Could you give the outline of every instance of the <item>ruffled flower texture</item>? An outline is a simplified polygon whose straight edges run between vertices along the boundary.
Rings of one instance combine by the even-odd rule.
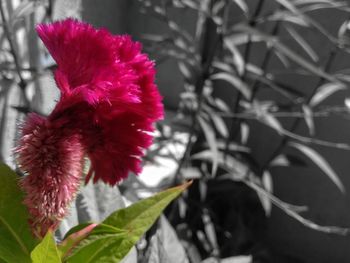
[[[37,25],[37,32],[57,64],[57,68],[54,74],[61,96],[55,108],[49,116],[45,118],[31,113],[22,128],[22,137],[16,150],[20,167],[27,175],[22,180],[21,185],[27,194],[25,201],[32,216],[32,227],[42,234],[50,227],[54,227],[66,214],[68,205],[74,197],[81,179],[83,158],[87,156],[90,160],[91,166],[85,181],[93,177],[93,182],[100,180],[111,185],[116,184],[127,177],[130,171],[138,174],[141,170],[141,157],[152,142],[153,123],[163,118],[163,107],[160,95],[154,82],[155,78],[154,63],[148,59],[147,55],[141,53],[141,45],[125,35],[116,36],[103,29],[96,29],[89,25],[72,19],[68,19],[50,24]]]

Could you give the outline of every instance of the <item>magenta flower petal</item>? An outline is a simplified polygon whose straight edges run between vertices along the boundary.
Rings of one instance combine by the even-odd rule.
[[[68,19],[50,24],[41,24],[37,26],[37,32],[52,56],[57,63],[60,73],[65,77],[67,82],[65,87],[59,86],[63,92],[73,89],[84,84],[92,83],[95,76],[100,70],[113,64],[115,56],[116,50],[112,36],[105,30],[96,30],[90,25],[71,19]]]
[[[161,102],[161,97],[154,82],[155,76],[154,64],[146,55],[141,53],[141,45],[131,40],[129,36],[114,36],[105,30],[101,29],[95,29],[89,25],[70,19],[47,25],[39,25],[37,31],[59,66],[55,74],[57,84],[61,91],[62,96],[55,109],[49,117],[51,121],[68,119],[71,127],[82,130],[83,142],[92,165],[88,178],[93,174],[95,183],[99,179],[112,185],[127,177],[129,170],[138,174],[141,170],[141,158],[144,154],[144,150],[152,143],[152,137],[149,132],[153,131],[153,123],[163,117],[163,106]]]

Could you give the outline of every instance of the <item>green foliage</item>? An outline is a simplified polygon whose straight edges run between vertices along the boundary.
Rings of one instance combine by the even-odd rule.
[[[0,258],[9,263],[16,262],[31,262],[30,257],[30,253],[38,242],[34,237],[30,231],[28,223],[28,214],[26,208],[22,203],[23,199],[23,194],[18,185],[19,177],[7,166],[3,164],[0,164],[0,178],[1,182],[0,193]]]
[[[162,184],[167,186],[189,178],[197,178],[198,182],[191,193],[173,206],[169,218],[172,224],[191,233],[191,237],[179,235],[190,247],[189,257],[196,263],[206,257],[221,257],[215,234],[222,232],[230,236],[232,228],[226,229],[219,223],[226,220],[219,215],[215,201],[210,195],[217,191],[220,197],[230,185],[228,181],[234,184],[225,201],[235,207],[250,198],[253,192],[265,211],[266,217],[271,213],[271,203],[307,227],[327,233],[348,234],[348,229],[330,226],[321,226],[304,217],[305,206],[296,206],[279,199],[273,192],[273,166],[285,167],[296,166],[301,169],[308,164],[301,159],[306,157],[344,193],[346,189],[331,162],[324,157],[323,148],[331,148],[335,151],[350,151],[350,144],[319,139],[318,118],[348,117],[349,109],[342,103],[327,105],[333,95],[348,90],[350,80],[349,69],[336,64],[338,55],[350,54],[349,20],[340,21],[338,32],[330,32],[318,20],[318,10],[350,12],[348,1],[311,0],[307,1],[275,0],[271,1],[215,0],[139,0],[141,11],[167,25],[169,30],[166,34],[147,34],[144,38],[145,46],[159,63],[165,59],[174,60],[184,80],[178,116],[168,122],[179,126],[189,134],[189,139],[182,145],[174,137],[174,127],[160,126],[161,135],[155,148],[150,151],[150,155],[156,158],[164,155],[162,151],[170,144],[180,144],[185,150],[181,159],[178,154],[168,153],[167,157],[178,163],[178,169]],[[56,1],[53,7],[48,5],[51,15],[37,16],[37,8],[46,7],[46,1],[23,0],[18,6],[4,5],[5,13],[2,17],[3,32],[0,44],[5,53],[0,64],[0,97],[2,109],[0,145],[12,146],[6,140],[9,120],[18,119],[18,115],[8,117],[10,106],[20,114],[27,113],[38,106],[27,91],[34,84],[34,98],[42,98],[39,77],[50,72],[51,64],[41,64],[36,59],[42,55],[32,32],[19,38],[15,36],[22,29],[34,28],[37,21],[31,17],[40,17],[46,21],[52,17],[58,17],[56,8],[65,15],[65,1]],[[111,262],[119,261],[153,222],[163,206],[174,197],[172,193],[160,200],[149,201],[114,213],[99,225],[88,223],[79,225],[69,231],[64,241],[59,244],[59,255],[69,262],[86,262],[85,258],[95,261],[110,262],[101,255],[117,255]],[[1,166],[0,212],[0,262],[30,262],[31,250],[36,260],[41,260],[46,251],[55,249],[51,234],[47,235],[41,243],[30,234],[27,224],[27,212],[22,203],[22,195],[17,185],[18,177],[5,166]],[[78,207],[80,219],[103,218],[111,203],[98,204],[95,200],[101,200],[99,193],[107,194],[100,188],[87,194]],[[262,160],[257,160],[255,149],[266,144],[262,131],[273,134],[272,149],[257,149],[264,154]],[[242,215],[251,214],[251,220],[257,222],[262,218],[256,215],[258,209],[244,206],[234,218],[239,220]],[[316,79],[315,85],[300,85],[299,77]],[[15,96],[23,100],[14,102],[9,99],[15,85],[20,87]],[[324,43],[324,50],[320,51],[309,35]],[[284,82],[284,74],[294,75],[295,82]],[[28,40],[28,45],[19,45],[18,39]],[[196,246],[200,247],[201,255],[194,253]],[[235,231],[231,240],[222,246],[228,246],[235,237]],[[294,155],[289,153],[290,148],[296,149]],[[260,60],[252,57],[259,52]],[[86,203],[92,205],[94,209],[86,208]],[[198,223],[192,228],[192,219]],[[216,92],[225,89],[223,95]],[[240,229],[250,226],[239,225]],[[188,14],[194,14],[189,21]],[[194,244],[200,238],[200,244]],[[245,239],[240,236],[235,239]]]
[[[56,263],[61,262],[120,262],[128,253],[145,232],[150,228],[168,204],[186,189],[192,183],[187,183],[180,186],[169,189],[146,199],[140,201],[126,208],[118,210],[109,216],[100,224],[85,223],[72,228],[67,234],[65,239],[57,246],[52,232],[50,230],[40,242],[32,236],[28,223],[28,214],[23,204],[23,194],[19,188],[18,183],[18,176],[8,167],[2,164],[0,167],[0,173],[2,184],[0,192],[0,262]]]
[[[48,231],[44,238],[43,239],[34,249],[31,253],[31,255],[32,263],[59,263],[62,261],[61,260],[52,231]]]
[[[191,184],[189,183],[177,187],[172,188],[146,199],[140,201],[126,208],[118,210],[105,219],[101,224],[93,228],[88,229],[89,224],[79,225],[68,232],[62,246],[59,246],[65,261],[73,263],[77,262],[120,262],[141,237],[153,224],[160,215],[165,207]],[[87,236],[81,239],[82,234]]]
[[[117,228],[109,225],[102,224],[97,226],[91,231],[87,237],[81,240],[76,244],[73,243],[73,247],[68,251],[69,253],[66,257],[65,261],[74,263],[75,262],[119,262],[127,253],[131,249],[132,244],[126,252],[122,250],[121,244],[129,237],[127,232]]]

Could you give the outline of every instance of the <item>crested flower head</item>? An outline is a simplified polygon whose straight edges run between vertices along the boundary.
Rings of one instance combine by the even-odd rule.
[[[155,78],[154,64],[145,54],[141,53],[141,44],[132,41],[129,36],[116,36],[103,29],[96,29],[89,25],[72,19],[53,23],[38,25],[37,32],[57,64],[57,68],[54,74],[57,85],[61,93],[61,97],[52,113],[46,118],[31,114],[22,128],[22,137],[16,150],[19,164],[28,175],[22,180],[22,185],[27,194],[26,204],[30,207],[30,213],[39,219],[38,213],[51,222],[63,217],[65,213],[59,209],[66,206],[72,199],[79,183],[84,155],[90,159],[91,166],[86,181],[92,178],[94,182],[100,180],[113,186],[127,177],[129,172],[139,173],[141,169],[141,159],[145,150],[152,142],[153,123],[163,117],[163,108],[160,95],[154,82]],[[48,203],[40,203],[46,199]]]
[[[129,36],[115,36],[102,29],[98,30],[87,24],[70,19],[50,24],[38,25],[37,30],[40,37],[57,63],[58,67],[55,73],[55,78],[61,93],[61,98],[56,107],[49,118],[52,122],[58,119],[67,119],[67,124],[82,131],[83,141],[87,154],[91,161],[91,169],[87,178],[94,177],[94,181],[101,180],[112,185],[127,177],[129,171],[139,173],[141,169],[140,165],[144,150],[151,144],[152,139],[153,123],[163,117],[163,109],[160,95],[154,82],[155,76],[154,64],[146,55],[141,53],[141,45],[131,40]]]

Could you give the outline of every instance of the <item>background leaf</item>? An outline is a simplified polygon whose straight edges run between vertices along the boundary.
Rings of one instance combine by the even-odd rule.
[[[253,257],[250,255],[246,255],[242,256],[235,256],[227,258],[221,259],[220,262],[223,263],[252,263],[253,261]],[[218,261],[214,258],[209,258],[205,260],[200,263],[215,263]]]
[[[189,262],[187,257],[186,252],[177,235],[175,231],[171,225],[166,218],[162,216],[159,221],[159,226],[156,232],[150,240],[149,248],[147,251],[148,256],[145,262],[160,263],[179,263],[177,262],[185,263]]]
[[[313,115],[312,109],[308,106],[308,105],[304,104],[302,105],[302,109],[304,113],[304,118],[309,130],[309,134],[312,135],[316,134],[315,133],[315,127]]]
[[[264,171],[264,172],[261,179],[261,184],[266,191],[270,194],[273,194],[273,183],[271,175],[269,171]],[[257,193],[257,194],[265,211],[266,216],[270,216],[271,215],[272,205],[271,199],[267,196],[258,192]]]
[[[79,222],[84,222],[93,221],[98,222],[102,221],[113,212],[120,208],[124,208],[124,203],[121,195],[117,186],[112,187],[104,183],[100,182],[94,184],[91,182],[84,186],[78,196],[76,204],[78,212],[78,216]]]
[[[310,106],[315,107],[327,98],[336,92],[341,90],[345,90],[346,88],[346,86],[340,83],[334,83],[330,82],[332,83],[327,83],[317,88],[317,92],[313,95],[310,101]]]
[[[288,46],[284,44],[277,38],[264,33],[264,32],[258,30],[258,29],[247,26],[247,25],[240,24],[236,26],[235,25],[235,29],[248,33],[253,36],[257,36],[266,42],[271,45],[277,50],[301,67],[313,74],[323,78],[331,82],[340,83],[340,81],[336,78],[330,74],[326,72],[321,68],[308,61],[301,56],[296,52],[288,47]]]
[[[243,10],[246,15],[247,15],[249,11],[248,6],[246,3],[246,1],[240,0],[232,0],[236,5],[237,3],[237,7],[238,6]]]
[[[91,222],[100,222],[102,221],[113,212],[121,208],[125,207],[122,197],[117,186],[112,187],[102,182],[98,182],[94,184],[91,182],[81,188],[74,203],[72,205],[70,211],[69,216],[62,221],[60,226],[58,235],[61,240],[70,229],[80,223]]]
[[[231,74],[225,72],[221,72],[213,75],[211,77],[212,80],[222,80],[226,81],[236,88],[237,89],[243,94],[245,98],[250,99],[251,95],[251,91],[249,87],[239,78]]]
[[[199,115],[198,120],[206,139],[209,146],[211,153],[213,167],[212,165],[212,174],[215,175],[218,165],[218,149],[217,145],[215,132],[210,125],[206,122],[204,118],[201,118]]]
[[[317,62],[319,59],[318,55],[316,53],[313,49],[301,35],[295,30],[291,27],[289,26],[285,26],[286,29],[289,33],[294,39],[304,50],[309,56],[313,61]]]
[[[327,160],[322,157],[318,152],[308,146],[304,145],[294,142],[290,142],[289,145],[297,149],[307,156],[309,158],[327,175],[334,183],[339,189],[342,193],[345,193],[345,189],[344,186],[336,173],[327,161]]]

